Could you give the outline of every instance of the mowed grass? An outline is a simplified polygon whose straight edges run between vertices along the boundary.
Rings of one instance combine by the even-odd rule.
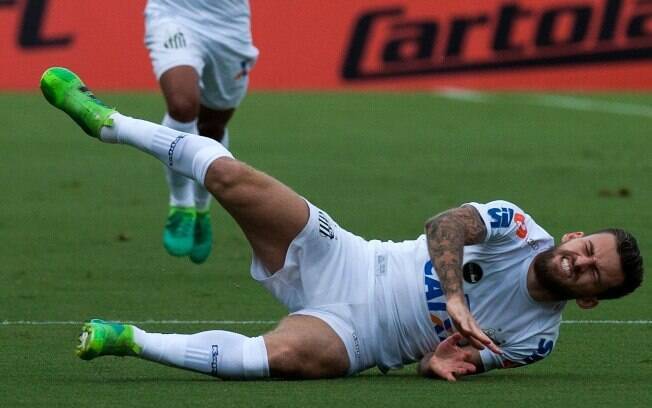
[[[248,277],[250,251],[242,234],[217,205],[213,208],[216,232],[215,252],[206,264],[199,266],[167,256],[161,245],[161,231],[167,208],[167,195],[161,163],[129,147],[104,145],[88,138],[63,114],[51,108],[39,95],[1,94],[2,150],[0,239],[0,357],[0,406],[231,406],[535,406],[652,406],[652,324],[564,324],[554,353],[542,362],[522,369],[498,371],[450,384],[416,377],[413,365],[384,376],[374,369],[351,378],[323,381],[227,382],[134,359],[105,358],[88,363],[75,358],[73,351],[79,329],[75,324],[26,325],[15,322],[79,321],[92,317],[125,320],[231,320],[236,321],[277,320],[285,314],[285,309]],[[469,201],[485,201],[501,198],[517,202],[554,236],[573,230],[589,231],[613,225],[629,229],[638,236],[644,255],[652,254],[652,160],[652,118],[648,115],[575,110],[534,105],[529,94],[498,94],[483,102],[452,100],[429,94],[299,94],[255,93],[248,96],[229,127],[235,156],[278,178],[327,211],[344,227],[368,238],[403,240],[420,235],[425,219],[445,209]],[[635,295],[585,312],[570,304],[563,317],[568,320],[652,320],[652,285],[649,278]],[[127,114],[159,122],[164,107],[158,94],[100,94]],[[231,325],[143,323],[145,330],[187,333],[218,328],[256,335],[274,327],[270,324]],[[598,102],[652,106],[651,95],[580,95]]]

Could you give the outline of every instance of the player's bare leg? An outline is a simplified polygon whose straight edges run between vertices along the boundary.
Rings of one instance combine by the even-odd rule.
[[[189,122],[194,121],[198,118],[200,107],[200,99],[199,76],[194,67],[183,65],[169,69],[161,75],[159,82],[166,104],[168,114],[174,119],[180,122]]]
[[[227,125],[236,110],[234,109],[230,109],[218,110],[209,108],[200,104],[198,118],[198,126],[199,134],[211,138],[218,141],[228,148],[229,143],[223,139],[228,136]]]
[[[332,328],[320,319],[311,316],[293,315],[285,318],[276,329],[263,336],[251,338],[234,333],[222,331],[212,331],[189,335],[148,333],[130,325],[128,329],[133,331],[133,341],[124,343],[131,345],[118,355],[131,355],[131,349],[139,349],[138,357],[178,367],[211,374],[223,378],[240,378],[251,379],[268,377],[309,379],[338,377],[346,374],[349,367],[348,355],[344,344]],[[239,161],[223,157],[213,161],[206,174],[205,183],[209,190],[240,225],[256,254],[270,272],[279,270],[283,265],[289,244],[308,222],[309,210],[305,201],[287,186]],[[80,357],[104,355],[91,346],[84,347],[83,342],[78,351]],[[86,325],[84,329],[90,333],[85,338],[91,339],[95,327]],[[115,346],[109,345],[110,355],[116,355]],[[105,326],[99,326],[96,330],[103,330]]]
[[[267,347],[269,366],[272,377],[310,379],[340,377],[346,375],[349,368],[349,358],[344,344],[335,332],[323,321],[315,317],[304,315],[291,315],[282,320],[277,328],[263,336]]]
[[[213,161],[209,167],[204,180],[205,186],[238,223],[251,245],[253,250],[269,271],[278,271],[283,265],[287,250],[291,242],[305,226],[309,217],[309,209],[307,203],[295,192],[275,179],[239,161],[224,157]]]

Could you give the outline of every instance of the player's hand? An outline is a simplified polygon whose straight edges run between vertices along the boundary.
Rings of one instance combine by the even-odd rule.
[[[447,312],[454,324],[460,334],[467,339],[472,346],[481,351],[486,346],[492,351],[497,354],[502,354],[502,350],[494,344],[494,342],[483,332],[470,312],[463,297],[454,297],[447,300]]]
[[[423,373],[430,376],[435,376],[450,381],[454,381],[461,376],[475,373],[476,369],[475,365],[469,362],[471,359],[471,352],[464,350],[456,344],[462,339],[461,333],[455,333],[439,344],[434,352],[423,363],[427,366],[422,368]]]

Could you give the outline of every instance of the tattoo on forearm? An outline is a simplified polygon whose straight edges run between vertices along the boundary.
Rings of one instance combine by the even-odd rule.
[[[462,262],[464,245],[469,245],[482,242],[486,234],[486,228],[476,209],[472,207],[462,207],[445,212],[434,217],[426,223],[426,231],[429,253],[441,283],[444,293],[449,297],[453,295],[463,293],[462,282]]]

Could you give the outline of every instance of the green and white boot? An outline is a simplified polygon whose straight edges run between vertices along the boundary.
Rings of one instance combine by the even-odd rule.
[[[93,94],[76,74],[66,68],[52,67],[46,70],[41,77],[40,86],[43,94],[50,104],[63,111],[67,114],[89,135],[99,139],[101,128],[105,126],[113,127],[113,122],[110,116],[118,111],[106,105]]]
[[[163,244],[169,254],[175,256],[186,256],[190,254],[193,248],[194,242],[194,231],[197,214],[194,208],[189,208],[172,206],[169,211],[163,235]]]
[[[210,215],[209,211],[202,212],[197,212],[197,215],[194,228],[194,244],[190,256],[191,261],[196,264],[200,264],[206,261],[210,254],[212,247],[212,229]]]
[[[82,332],[79,338],[79,344],[76,349],[77,356],[85,360],[90,360],[98,357],[107,355],[118,356],[138,356],[142,350],[134,341],[133,326],[112,322],[108,322],[98,319],[92,319],[91,321],[84,324],[82,328]]]

